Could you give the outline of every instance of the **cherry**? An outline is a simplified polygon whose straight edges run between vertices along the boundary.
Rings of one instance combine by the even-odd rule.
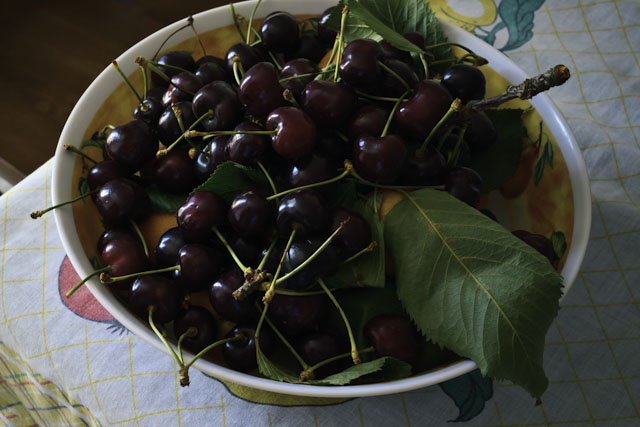
[[[114,236],[104,243],[100,253],[100,258],[102,265],[111,265],[110,274],[114,276],[122,276],[147,271],[150,267],[150,263],[148,258],[145,254],[139,239],[135,239],[131,236],[126,237]],[[121,290],[127,289],[132,283],[132,279],[115,282],[109,285]]]
[[[295,17],[288,12],[276,11],[266,16],[262,23],[260,34],[264,47],[272,52],[283,53],[291,51],[297,47],[299,40],[299,27]]]
[[[297,48],[293,51],[286,54],[286,60],[307,59],[317,64],[322,60],[327,50],[324,44],[316,33],[312,31],[302,31]]]
[[[371,242],[371,230],[370,226],[361,215],[354,211],[342,207],[338,207],[333,210],[330,230],[333,232],[344,222],[343,228],[339,234],[333,239],[332,243],[343,250],[344,254],[348,257],[354,255],[367,247]]]
[[[411,364],[416,362],[418,358],[419,350],[418,336],[412,323],[405,316],[391,315],[379,315],[366,322],[364,329],[364,334],[374,347],[377,357],[390,356],[399,359]]]
[[[147,98],[143,99],[142,103],[138,104],[135,109],[133,114],[133,118],[143,121],[148,125],[150,129],[156,129],[161,115],[165,108],[162,103],[161,100],[153,97],[147,96]]]
[[[192,72],[196,70],[196,64],[190,52],[183,51],[169,51],[157,60],[158,66],[156,67],[170,78],[181,72],[173,68],[164,67],[163,65],[169,65],[181,68],[184,70]],[[155,86],[166,87],[170,84],[155,72],[151,72],[151,79],[154,85]]]
[[[225,161],[225,149],[229,139],[229,136],[225,135],[220,135],[211,139],[204,148],[201,153],[197,156],[195,164],[195,172],[199,182],[203,182],[210,177],[217,167],[217,166]]]
[[[311,60],[303,58],[296,58],[285,63],[280,73],[280,80],[305,74],[312,74],[318,72],[318,66]],[[315,76],[311,76],[290,79],[280,83],[283,88],[291,91],[291,92],[296,98],[300,96],[305,87],[309,82],[313,81]]]
[[[145,162],[154,157],[158,149],[158,143],[156,138],[147,124],[141,120],[134,119],[122,125],[115,127],[109,134],[106,140],[105,148],[109,158],[115,161],[123,167],[132,172],[139,170]]]
[[[230,235],[227,239],[229,244],[240,260],[244,265],[257,266],[262,258],[260,255],[261,253],[261,246],[259,241],[255,241],[250,238],[236,235]]]
[[[356,39],[347,44],[344,49],[339,67],[339,75],[347,83],[356,88],[367,88],[377,83],[381,76],[381,71],[378,63],[383,57],[383,50],[379,43],[371,39]]]
[[[469,125],[464,135],[464,139],[473,153],[477,153],[486,149],[496,141],[497,137],[497,131],[494,124],[485,112],[476,110],[472,110]]]
[[[194,188],[196,181],[194,162],[190,157],[187,151],[182,149],[174,149],[167,152],[167,154],[158,158],[154,158],[148,166],[143,169],[144,176],[147,176],[161,188],[173,193],[186,193],[190,191]]]
[[[283,197],[279,204],[276,222],[278,230],[283,233],[288,234],[295,228],[298,236],[304,236],[310,234],[322,234],[326,233],[329,227],[330,216],[326,201],[318,192],[312,189],[302,189],[290,193]]]
[[[158,124],[158,137],[165,146],[169,146],[179,138],[197,119],[192,108],[192,102],[186,101],[181,101],[171,105],[167,106],[161,115]],[[181,127],[175,115],[174,108],[180,110],[181,118],[183,124],[184,130]],[[187,146],[186,142],[183,140],[179,146]]]
[[[243,372],[247,372],[257,368],[255,333],[255,328],[250,326],[238,326],[227,333],[226,338],[232,338],[237,335],[241,335],[242,339],[230,341],[224,344],[222,348],[222,353],[225,361],[230,368]],[[265,355],[269,355],[273,349],[274,343],[273,334],[270,329],[264,327],[260,330],[259,341],[260,349]]]
[[[316,150],[321,154],[328,157],[338,164],[342,164],[343,160],[351,157],[351,144],[342,140],[336,133],[323,132],[319,132],[317,137]]]
[[[478,203],[482,184],[482,180],[479,174],[473,170],[465,167],[455,167],[447,173],[445,181],[445,190],[455,197],[471,206],[475,207]]]
[[[396,135],[387,135],[383,137],[362,137],[355,141],[353,148],[353,163],[357,172],[367,179],[375,182],[384,183],[390,183],[396,180],[400,176],[406,160],[407,154],[407,150],[406,145],[402,138]]]
[[[99,188],[109,181],[116,178],[126,178],[130,173],[117,162],[113,160],[106,160],[97,163],[87,172],[87,180],[90,190],[94,190]]]
[[[324,154],[315,152],[310,156],[294,161],[284,172],[283,180],[288,188],[295,188],[331,179],[337,175],[337,171],[336,162]],[[320,192],[325,187],[320,187]]]
[[[377,88],[376,92],[380,93],[384,96],[391,97],[399,97],[407,91],[407,87],[395,76],[385,70]],[[414,88],[419,81],[419,77],[410,65],[403,61],[391,59],[388,59],[383,61],[385,65],[403,79],[403,80],[410,88]]]
[[[236,92],[232,86],[228,83],[223,81],[215,81],[202,87],[195,95],[193,99],[193,113],[199,118],[210,110],[213,110],[213,117],[208,117],[202,120],[202,125],[207,131],[226,130],[230,129],[238,123],[242,118],[242,113],[240,103]]]
[[[210,312],[206,308],[193,305],[180,311],[173,323],[174,335],[178,338],[187,332],[191,328],[195,328],[195,335],[192,334],[186,335],[182,342],[185,347],[196,353],[202,350],[215,341],[217,336],[217,322]]]
[[[276,293],[269,305],[268,312],[269,317],[281,332],[288,335],[299,335],[310,331],[314,329],[326,311],[326,299],[324,295],[293,296],[278,294]]]
[[[204,84],[202,80],[195,73],[189,72],[179,72],[179,73],[171,77],[170,84],[167,89],[162,98],[163,105],[173,104],[180,101],[192,101],[195,94]]]
[[[101,253],[105,246],[110,242],[117,240],[125,240],[130,242],[135,245],[141,243],[139,237],[135,233],[135,232],[128,227],[124,226],[115,227],[106,229],[100,237],[97,243],[97,247],[98,253]]]
[[[395,116],[395,123],[400,131],[412,137],[422,140],[426,138],[435,126],[449,109],[453,100],[445,88],[439,84],[431,80],[427,80],[418,83],[414,89],[414,94],[408,101],[401,103],[399,108]]]
[[[300,103],[304,111],[308,113],[318,126],[336,128],[348,120],[355,110],[357,99],[356,95],[352,87],[343,83],[339,83],[322,80],[314,80],[306,85],[302,93]]]
[[[275,109],[267,116],[266,125],[266,130],[276,130],[276,132],[272,137],[272,146],[276,153],[282,157],[289,159],[293,159],[310,155],[316,143],[316,125],[309,115],[302,110],[295,107],[286,106]]]
[[[539,234],[535,234],[524,230],[514,230],[512,233],[547,258],[552,265],[556,266],[559,260],[552,243],[550,239],[545,236]]]
[[[486,87],[486,80],[484,75],[479,68],[466,64],[455,64],[448,69],[444,74],[442,78],[441,83],[449,92],[454,98],[460,98],[463,103],[473,100],[479,100],[484,98]]]
[[[115,225],[119,225],[127,223],[131,220],[140,218],[147,214],[149,210],[150,202],[148,195],[144,188],[136,182],[127,178],[116,178],[105,183],[97,194],[95,199],[95,203],[99,213],[108,224]]]
[[[217,314],[226,320],[241,324],[246,324],[256,320],[258,313],[254,306],[254,297],[250,296],[242,300],[237,300],[233,297],[232,293],[243,285],[244,281],[244,274],[237,266],[232,268],[219,274],[211,286],[209,292],[209,299],[213,308]]]
[[[335,274],[340,264],[340,260],[335,246],[330,245],[321,252],[307,265],[294,275],[278,286],[296,290],[305,290],[315,285],[318,278]],[[292,271],[312,256],[326,240],[324,238],[312,237],[300,239],[294,239],[282,265],[282,273],[283,275]]]
[[[308,365],[313,366],[323,361],[342,353],[342,349],[337,339],[334,335],[324,332],[316,332],[307,335],[299,339],[296,343],[296,348],[299,354]],[[323,378],[339,370],[342,364],[339,360],[325,365],[313,371],[316,378]]]
[[[135,279],[132,285],[129,297],[129,308],[141,317],[148,318],[148,311],[153,308],[152,315],[154,322],[162,323],[166,323],[175,319],[178,314],[181,298],[181,293],[178,286],[172,280],[160,275],[144,275]]]
[[[402,170],[400,179],[403,184],[410,185],[438,185],[443,183],[443,178],[442,176],[445,171],[446,163],[445,157],[438,151],[430,146],[428,146],[423,156],[417,157],[414,153],[419,149],[420,144],[411,147],[409,150],[410,155]]]
[[[286,102],[283,96],[283,88],[280,86],[278,72],[277,68],[273,64],[266,62],[259,62],[253,66],[247,71],[238,88],[238,98],[245,109],[248,113],[257,118],[264,118],[272,111],[278,107],[286,104]]]
[[[369,104],[360,108],[350,119],[348,127],[348,137],[352,140],[367,136],[380,136],[384,128],[389,116],[389,111],[379,106],[373,104]]]
[[[206,191],[194,191],[180,207],[177,212],[177,222],[187,239],[191,241],[206,241],[212,234],[212,227],[222,224],[225,219],[227,210],[224,200],[214,192]]]
[[[212,82],[221,80],[231,84],[232,78],[227,71],[225,63],[222,59],[215,57],[206,57],[209,59],[201,62],[205,57],[198,59],[198,67],[194,73],[202,80],[203,86]]]
[[[233,74],[233,67],[234,57],[238,56],[242,67],[245,71],[250,69],[254,65],[262,60],[261,55],[252,47],[244,43],[239,43],[231,46],[228,50],[225,57],[226,59],[226,65],[228,73]]]
[[[269,202],[261,195],[254,191],[246,191],[235,197],[231,204],[228,214],[228,220],[234,230],[241,236],[254,236],[262,234],[270,224],[272,217],[272,208]]]
[[[181,269],[174,271],[174,278],[179,285],[184,289],[191,292],[196,292],[208,288],[214,280],[220,268],[220,263],[217,255],[214,250],[209,247],[202,244],[192,243],[183,246],[178,252],[178,259]]]
[[[160,238],[154,250],[155,259],[157,266],[161,268],[173,266],[179,264],[178,256],[180,249],[187,243],[184,235],[182,231],[179,227],[173,227],[164,232]]]
[[[269,145],[268,135],[252,134],[243,134],[239,133],[232,136],[228,141],[225,147],[225,159],[245,165],[250,165],[260,160],[267,150]],[[246,121],[235,126],[234,131],[238,132],[255,131],[263,131],[264,129],[252,122]]]
[[[331,13],[334,9],[334,7],[330,7],[324,11],[319,21],[318,30],[318,35],[323,44],[327,46],[330,46],[334,44],[337,32],[333,30],[328,28],[326,25]]]

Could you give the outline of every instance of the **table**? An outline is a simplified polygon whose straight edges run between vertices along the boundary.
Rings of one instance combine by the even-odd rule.
[[[561,62],[572,69],[573,79],[550,94],[572,128],[587,164],[591,181],[593,220],[589,245],[582,269],[546,339],[545,368],[551,383],[539,406],[521,388],[484,378],[475,372],[440,385],[402,394],[336,402],[268,394],[220,382],[194,371],[190,388],[178,389],[176,368],[171,360],[122,328],[87,292],[69,303],[61,298],[60,289],[78,280],[61,246],[52,215],[33,222],[28,213],[50,204],[51,160],[0,198],[0,236],[2,240],[0,328],[0,418],[8,425],[296,425],[448,425],[447,421],[457,419],[469,426],[505,425],[514,426],[560,425],[631,426],[640,424],[640,278],[640,141],[640,3],[636,1],[545,0],[480,2],[486,9],[482,16],[453,1],[451,7],[444,0],[432,2],[435,11],[500,47],[531,76]],[[465,18],[464,11],[477,17]]]

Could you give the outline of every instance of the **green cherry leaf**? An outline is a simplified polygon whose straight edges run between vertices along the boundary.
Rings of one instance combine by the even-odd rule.
[[[260,170],[229,161],[219,165],[206,181],[193,191],[210,191],[217,194],[228,202],[232,200],[238,192],[254,184],[262,185],[266,187],[268,183],[264,175]]]

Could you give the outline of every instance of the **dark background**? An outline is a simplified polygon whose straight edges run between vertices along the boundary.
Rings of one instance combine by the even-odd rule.
[[[0,81],[2,97],[0,104],[0,156],[27,175],[53,156],[61,131],[72,108],[93,79],[116,58],[131,46],[160,28],[199,12],[228,3],[220,0],[191,0],[185,1],[153,0],[48,1],[21,0],[14,2],[2,1],[0,8]]]

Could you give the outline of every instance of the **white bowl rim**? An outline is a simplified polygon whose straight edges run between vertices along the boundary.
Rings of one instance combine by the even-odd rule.
[[[303,396],[333,398],[361,397],[397,393],[416,389],[440,383],[469,372],[478,367],[473,361],[463,360],[433,371],[398,380],[367,385],[351,385],[336,387],[327,387],[285,383],[241,373],[204,360],[198,360],[193,366],[206,374],[218,379],[253,388],[279,393]],[[546,94],[541,94],[530,100],[558,142],[568,167],[573,188],[574,210],[574,227],[571,246],[563,272],[565,293],[575,280],[586,250],[591,220],[591,209],[589,183],[586,166],[577,143],[566,122],[557,108]],[[121,82],[119,75],[109,65],[90,85],[72,110],[61,134],[54,158],[54,166],[52,182],[52,203],[57,204],[71,198],[71,177],[75,158],[63,149],[64,144],[78,145],[83,137],[89,122],[109,95]],[[440,21],[448,37],[471,48],[478,54],[488,59],[492,68],[513,84],[518,84],[528,76],[505,55],[480,39],[448,22]],[[112,294],[102,286],[97,278],[89,281],[85,284],[98,301],[119,321],[130,331],[163,352],[168,354],[168,350],[142,320],[131,315]],[[81,278],[86,277],[94,270],[83,251],[76,229],[71,207],[67,206],[54,211],[59,234],[68,257]],[[185,23],[178,21],[145,38],[122,54],[117,60],[126,75],[134,71],[133,59],[140,54],[151,57],[162,39]],[[320,14],[327,8],[336,4],[331,0],[324,0],[313,2],[302,2],[294,0],[266,0],[261,4],[256,17],[263,17],[274,10],[286,10],[294,14]],[[209,29],[231,24],[227,5],[193,15],[195,27],[205,20],[222,20],[226,23],[209,27]],[[234,3],[237,13],[248,16],[256,0]],[[183,31],[172,38],[165,50],[191,37],[190,33]]]

